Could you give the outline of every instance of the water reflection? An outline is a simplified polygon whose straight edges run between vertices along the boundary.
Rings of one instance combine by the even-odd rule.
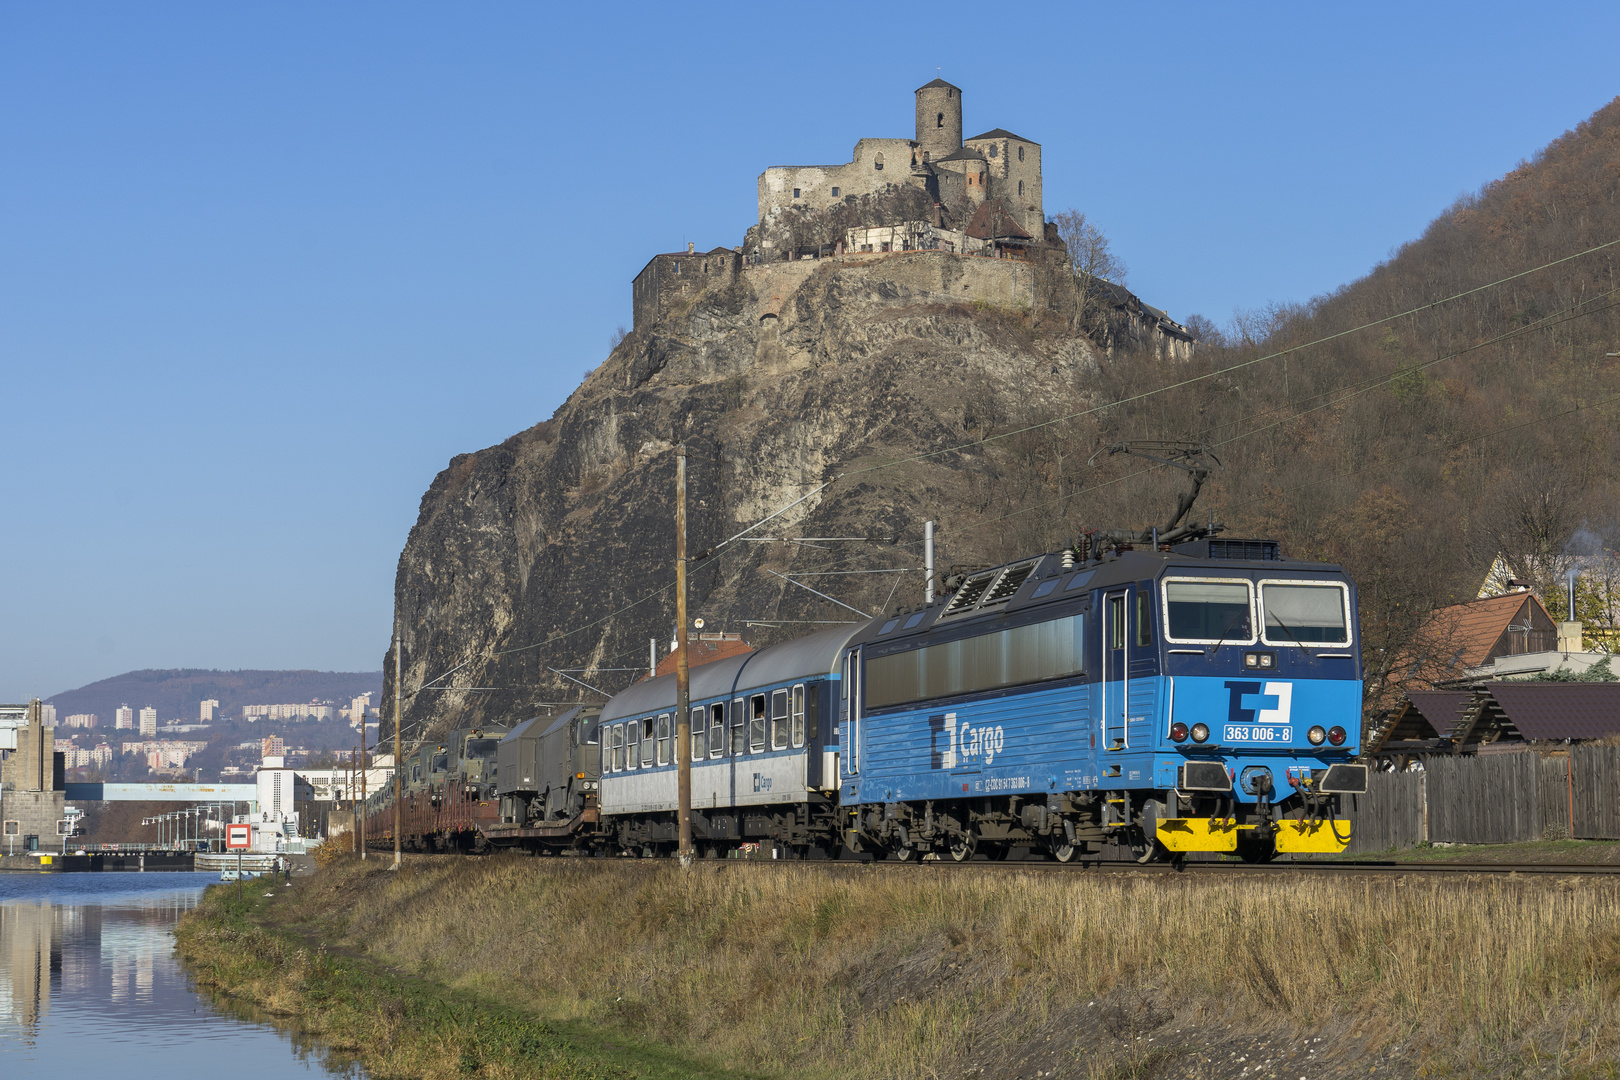
[[[128,1076],[163,1075],[167,1080],[216,1079],[227,1068],[235,1080],[320,1075],[360,1076],[356,1067],[288,1029],[278,1032],[249,1006],[209,1004],[193,989],[173,954],[172,927],[181,914],[195,906],[210,874],[50,874],[0,873],[0,1076],[89,1073]]]

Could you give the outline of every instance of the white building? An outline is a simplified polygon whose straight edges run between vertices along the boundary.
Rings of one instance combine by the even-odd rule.
[[[146,706],[139,713],[139,734],[144,735],[155,735],[157,730],[157,713],[154,707]]]
[[[253,826],[253,851],[258,852],[280,852],[302,849],[298,828],[299,816],[295,804],[313,799],[313,787],[288,766],[283,757],[269,756],[255,775],[257,794],[257,812],[249,818]]]
[[[199,718],[202,723],[212,723],[215,718],[215,713],[220,707],[220,702],[216,699],[201,700]]]
[[[61,726],[72,728],[96,728],[100,720],[96,714],[71,714],[64,719]]]
[[[41,704],[41,717],[43,726],[49,728],[57,727],[57,710],[53,703],[46,702]]]
[[[134,729],[134,717],[133,710],[126,704],[122,704],[115,712],[115,729]]]

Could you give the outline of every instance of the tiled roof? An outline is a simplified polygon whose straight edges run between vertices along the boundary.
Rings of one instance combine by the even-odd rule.
[[[688,640],[688,669],[752,651],[752,646],[736,637],[730,637],[720,640],[704,640],[693,634]],[[656,670],[658,675],[674,674],[678,656],[672,651],[660,659]]]
[[[960,88],[953,85],[940,78],[936,79],[918,88],[918,90],[936,88],[947,88],[961,92]]]
[[[1488,660],[1492,649],[1527,604],[1541,608],[1541,614],[1551,621],[1537,598],[1529,592],[1517,592],[1442,608],[1433,612],[1418,635],[1421,647],[1429,650],[1425,662],[1458,674],[1464,669],[1480,666]]]
[[[970,148],[964,147],[944,157],[935,159],[936,162],[944,162],[962,160],[973,160],[982,161],[986,160],[983,154]]]
[[[1015,134],[1001,128],[996,128],[964,141],[971,141],[995,139],[1010,139],[1038,146],[1042,145],[1035,141]]]
[[[1473,697],[1472,691],[1411,691],[1408,696],[1418,717],[1414,718],[1410,710],[1397,727],[1404,727],[1410,723],[1415,733],[1397,735],[1392,731],[1389,737],[1395,739],[1449,738],[1461,723],[1468,705]],[[1416,733],[1421,730],[1414,719],[1421,719],[1433,730],[1433,735]]]
[[[1525,739],[1590,739],[1620,733],[1620,683],[1571,683],[1516,681],[1487,683],[1486,688],[1513,726]]]
[[[965,230],[967,235],[982,240],[1005,239],[1032,240],[1031,235],[1021,228],[1016,219],[1002,200],[997,199],[981,204],[971,218]]]

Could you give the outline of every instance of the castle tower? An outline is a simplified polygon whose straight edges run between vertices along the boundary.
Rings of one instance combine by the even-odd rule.
[[[919,159],[931,162],[937,161],[961,149],[963,136],[961,90],[942,79],[936,79],[916,90],[916,136]]]

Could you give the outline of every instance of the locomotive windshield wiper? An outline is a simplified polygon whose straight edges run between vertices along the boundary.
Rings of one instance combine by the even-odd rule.
[[[1240,613],[1234,615],[1223,630],[1223,634],[1210,651],[1208,655],[1212,658],[1217,654],[1220,647],[1224,644],[1227,637],[1239,621],[1246,618],[1246,614]]]
[[[1281,619],[1278,618],[1268,610],[1266,613],[1268,621],[1268,623],[1273,622],[1284,630],[1297,646],[1308,653],[1308,648]]]

